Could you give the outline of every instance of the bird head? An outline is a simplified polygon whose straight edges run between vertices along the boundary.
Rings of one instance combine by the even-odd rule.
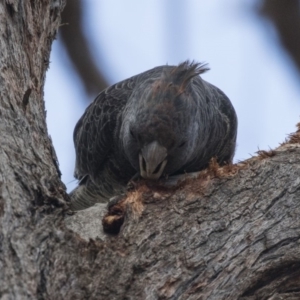
[[[138,171],[143,178],[154,180],[158,179],[163,175],[170,175],[182,169],[192,160],[195,155],[195,145],[199,139],[198,135],[199,123],[196,119],[198,115],[198,105],[193,93],[190,83],[192,78],[200,73],[198,66],[199,65],[184,63],[175,68],[168,67],[159,78],[150,78],[141,83],[134,91],[129,101],[123,114],[123,121],[121,133],[125,153],[132,166]]]

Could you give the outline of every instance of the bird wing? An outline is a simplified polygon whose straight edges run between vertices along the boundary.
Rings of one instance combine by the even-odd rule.
[[[83,115],[75,126],[73,137],[75,146],[76,156],[76,165],[74,174],[75,178],[81,180],[87,174],[95,178],[113,146],[114,136],[113,136],[118,116],[124,107],[133,90],[136,81],[134,77],[133,77],[109,87],[100,93],[92,103],[88,107]]]
[[[112,151],[111,152],[114,142],[114,135],[116,126],[118,121],[118,117],[123,110],[136,85],[152,77],[160,76],[161,73],[164,67],[160,66],[152,69],[132,77],[113,85],[102,91],[88,107],[83,115],[78,122],[75,127],[73,136],[76,154],[76,163],[74,177],[80,180],[84,180],[85,175],[89,175],[95,178],[103,166],[103,164]]]

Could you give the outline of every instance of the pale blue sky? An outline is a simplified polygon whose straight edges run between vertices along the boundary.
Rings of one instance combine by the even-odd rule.
[[[184,0],[126,0],[85,0],[85,26],[93,46],[94,58],[104,64],[104,70],[111,84],[159,65],[167,64],[177,64],[187,59],[209,63],[211,70],[202,77],[223,90],[231,100],[236,110],[239,119],[238,140],[235,161],[245,159],[252,155],[259,149],[267,149],[275,147],[286,138],[287,134],[295,131],[295,124],[299,122],[300,108],[300,79],[290,59],[280,47],[272,27],[266,22],[262,22],[250,8],[255,1],[245,0]],[[73,128],[85,109],[87,97],[62,47],[58,42],[54,42],[51,58],[50,69],[47,74],[45,94],[48,128],[58,156],[63,180],[69,190],[75,186],[77,182],[72,182],[75,156],[72,138]]]

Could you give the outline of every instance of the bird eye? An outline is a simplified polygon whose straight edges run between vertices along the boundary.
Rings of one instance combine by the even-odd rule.
[[[179,148],[183,147],[186,143],[186,141],[184,141],[180,144],[179,144],[178,148]]]

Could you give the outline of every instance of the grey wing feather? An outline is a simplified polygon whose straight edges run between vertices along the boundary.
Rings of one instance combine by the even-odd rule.
[[[90,106],[88,107],[83,115],[76,125],[73,136],[75,145],[76,157],[75,178],[80,179],[87,174],[95,178],[113,144],[113,134],[116,123],[116,119],[119,113],[122,109],[127,101],[131,93],[134,86],[134,82],[131,78],[112,86],[101,92]]]
[[[234,155],[236,144],[237,128],[237,124],[238,120],[234,109],[228,97],[218,88],[207,82],[205,82],[209,89],[212,98],[216,102],[217,110],[219,117],[217,122],[218,126],[214,125],[214,131],[213,136],[218,139],[218,146],[216,150],[216,155],[218,156],[220,164],[227,163],[231,163]]]
[[[162,67],[157,67],[127,79],[109,87],[100,93],[94,101],[89,106],[83,115],[75,126],[73,138],[74,140],[76,155],[76,162],[74,176],[79,180],[87,174],[95,178],[112,147],[113,143],[113,135],[118,116],[122,111],[132,92],[136,85],[137,84],[152,76],[156,76],[161,73]]]
[[[114,153],[115,141],[115,136],[118,135],[118,125],[121,120],[121,115],[125,106],[136,86],[147,80],[160,77],[165,66],[160,66],[113,85],[100,93],[94,101],[87,109],[76,125],[73,136],[75,145],[76,157],[75,178],[80,180],[79,185],[70,193],[71,201],[71,208],[74,210],[80,210],[91,206],[97,202],[107,201],[110,197],[112,186],[114,191],[119,194],[123,192],[124,187],[118,182],[107,182],[107,180],[112,180],[107,173],[107,169],[104,168],[106,162],[111,162],[111,153]]]

